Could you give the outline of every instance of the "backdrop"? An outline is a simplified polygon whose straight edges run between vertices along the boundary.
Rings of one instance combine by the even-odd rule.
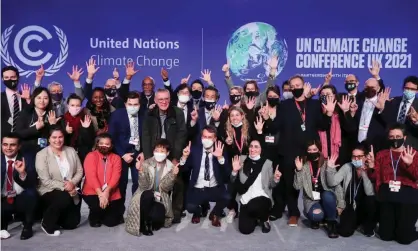
[[[227,98],[223,78],[222,65],[229,61],[233,78],[236,84],[241,84],[247,79],[257,79],[261,84],[265,82],[268,70],[268,61],[272,55],[278,55],[280,59],[278,85],[294,74],[301,74],[315,86],[323,82],[324,76],[332,68],[333,82],[340,91],[344,91],[343,85],[346,74],[353,73],[358,75],[362,86],[370,75],[368,69],[373,58],[382,63],[381,76],[387,85],[392,86],[394,95],[400,95],[402,81],[406,76],[417,74],[418,40],[416,13],[418,1],[412,0],[395,1],[391,0],[358,0],[344,1],[322,0],[184,0],[178,1],[156,0],[125,0],[121,1],[77,0],[67,1],[45,0],[40,1],[26,0],[3,0],[1,11],[1,48],[2,66],[12,64],[19,68],[23,76],[21,82],[33,83],[35,76],[34,72],[42,62],[46,70],[43,86],[54,80],[63,83],[66,94],[73,91],[73,86],[67,75],[73,65],[85,66],[85,62],[92,56],[100,67],[94,83],[101,86],[107,78],[111,77],[113,68],[117,66],[123,78],[124,66],[128,61],[134,62],[140,71],[134,78],[133,89],[140,89],[141,80],[148,75],[154,77],[158,86],[162,85],[160,74],[161,67],[168,68],[173,85],[177,85],[183,77],[191,73],[191,79],[199,78],[201,69],[211,69],[213,80],[223,94],[221,101]]]

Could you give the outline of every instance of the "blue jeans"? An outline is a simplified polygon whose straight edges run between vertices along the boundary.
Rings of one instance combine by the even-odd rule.
[[[335,221],[337,217],[337,212],[336,207],[337,203],[336,201],[336,197],[334,193],[329,191],[325,191],[321,193],[321,200],[315,203],[309,210],[306,216],[310,221],[319,222],[323,220],[324,218],[329,221]],[[316,214],[313,211],[317,209],[321,210],[321,212]]]

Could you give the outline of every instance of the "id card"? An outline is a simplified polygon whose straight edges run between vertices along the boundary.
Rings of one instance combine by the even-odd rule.
[[[315,191],[312,192],[313,196],[313,199],[316,201],[321,199],[320,193]]]
[[[9,117],[8,122],[12,127],[13,125],[13,121],[12,117]]]
[[[43,138],[38,138],[38,144],[41,148],[45,148],[47,145],[47,139]]]
[[[393,192],[399,192],[399,191],[401,187],[401,181],[398,181],[390,180],[389,185],[390,191]]]
[[[103,188],[101,188],[103,192],[107,187],[108,186],[106,182],[102,187]]]
[[[301,124],[301,128],[303,132],[304,130],[305,132],[306,128],[305,124]]]
[[[154,193],[154,197],[157,202],[161,202],[161,196],[160,192],[155,191]]]
[[[265,136],[265,142],[268,143],[274,143],[275,139],[275,137],[273,136]]]
[[[139,144],[139,138],[131,137],[130,136],[129,143],[130,144],[136,146]]]
[[[17,194],[15,190],[11,190],[13,191],[8,191],[7,193],[7,197],[10,197],[8,198],[12,197],[16,197]]]

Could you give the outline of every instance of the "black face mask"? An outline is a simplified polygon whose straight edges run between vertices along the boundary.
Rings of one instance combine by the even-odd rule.
[[[105,146],[98,146],[97,149],[101,154],[106,155],[110,152],[110,148]]]
[[[204,104],[205,102],[205,108],[210,111],[211,110],[215,107],[216,103],[217,102],[209,102],[205,101]]]
[[[319,158],[320,154],[319,152],[316,152],[312,153],[307,153],[307,160],[309,161],[313,161]]]
[[[193,99],[200,99],[202,96],[202,91],[197,90],[193,90],[191,93]]]
[[[12,90],[16,90],[18,85],[18,80],[3,80],[4,85],[8,88]]]
[[[376,90],[370,87],[368,87],[364,89],[364,91],[366,98],[373,98],[377,94]]]
[[[51,96],[52,100],[56,102],[60,102],[63,98],[63,93],[53,93],[55,94],[51,94]]]
[[[347,82],[345,84],[345,89],[349,92],[354,91],[352,90],[356,89],[356,85],[355,83]]]
[[[401,147],[404,143],[404,138],[400,138],[402,139],[390,139],[388,140],[391,147],[396,149]]]
[[[280,98],[267,98],[268,104],[270,107],[274,107],[279,105],[280,101]]]
[[[304,91],[304,90],[303,88],[297,88],[299,89],[294,89],[293,88],[292,93],[295,98],[298,98],[302,96]]]
[[[104,88],[106,96],[113,97],[115,97],[117,93],[117,89],[109,88],[105,89]]]
[[[245,95],[249,98],[254,97],[258,97],[259,96],[259,92],[255,91],[248,91],[250,92],[245,92]]]
[[[232,104],[236,104],[240,102],[241,100],[241,95],[230,95],[230,101]]]
[[[327,104],[327,96],[325,95],[321,95],[320,98],[321,103],[325,105]]]

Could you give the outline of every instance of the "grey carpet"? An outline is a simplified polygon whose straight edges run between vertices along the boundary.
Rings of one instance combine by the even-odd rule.
[[[252,235],[241,235],[237,229],[237,220],[232,224],[222,223],[222,228],[213,228],[208,218],[197,225],[190,224],[191,214],[187,216],[181,223],[170,228],[154,232],[154,236],[150,237],[145,236],[135,237],[125,232],[123,224],[114,228],[103,227],[94,230],[89,226],[87,221],[88,209],[83,202],[82,213],[82,218],[79,228],[69,231],[62,231],[62,235],[58,237],[50,237],[45,235],[38,224],[34,225],[35,236],[28,240],[23,241],[19,240],[21,227],[16,224],[9,231],[13,237],[1,241],[1,250],[20,251],[30,250],[45,251],[57,250],[64,251],[75,250],[79,251],[88,250],[113,250],[129,251],[134,250],[183,251],[202,250],[219,251],[242,250],[278,250],[285,251],[290,250],[305,251],[394,251],[418,251],[418,241],[408,246],[399,245],[395,242],[383,242],[376,237],[368,238],[357,232],[350,238],[329,239],[323,230],[312,230],[306,226],[300,221],[299,227],[293,228],[288,227],[284,218],[272,223],[272,229],[270,233],[264,235],[259,227]]]

